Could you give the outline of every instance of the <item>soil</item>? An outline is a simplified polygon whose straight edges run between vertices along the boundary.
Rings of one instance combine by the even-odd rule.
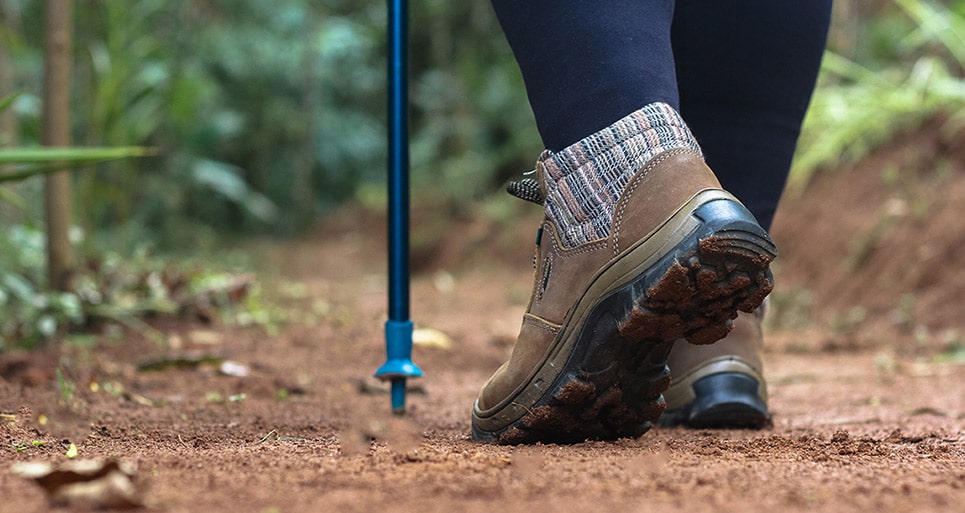
[[[164,344],[130,331],[99,336],[96,345],[52,344],[38,351],[0,353],[0,513],[82,510],[51,505],[40,487],[10,471],[17,461],[62,462],[72,442],[82,458],[115,458],[135,465],[144,506],[162,512],[439,511],[746,511],[965,511],[965,272],[965,223],[960,222],[965,196],[964,140],[927,129],[904,137],[851,169],[822,173],[803,192],[787,196],[773,230],[781,252],[769,319],[766,361],[774,426],[760,431],[655,428],[639,439],[564,445],[490,446],[469,439],[469,410],[478,388],[508,354],[529,294],[532,232],[538,212],[522,206],[515,226],[484,216],[465,216],[434,237],[423,235],[412,286],[412,315],[418,326],[435,328],[449,337],[415,347],[413,360],[427,372],[425,378],[411,381],[406,416],[391,416],[386,388],[369,377],[384,360],[382,325],[386,314],[386,281],[381,218],[349,209],[329,219],[315,235],[290,245],[268,244],[251,250],[268,261],[260,277],[273,309],[287,314],[275,329],[230,327],[187,319],[157,319],[151,324],[168,337]],[[246,366],[248,376],[230,376],[218,370],[223,358]],[[155,371],[138,367],[153,360]]]

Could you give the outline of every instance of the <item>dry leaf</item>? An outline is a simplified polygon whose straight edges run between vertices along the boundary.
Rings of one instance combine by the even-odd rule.
[[[429,347],[447,350],[452,349],[452,341],[450,337],[444,333],[436,329],[430,328],[418,328],[413,331],[413,344],[424,347]]]
[[[245,365],[235,361],[229,360],[224,360],[219,367],[219,372],[224,375],[236,377],[247,377],[250,373],[249,368]]]
[[[145,361],[138,365],[138,371],[163,371],[171,368],[188,369],[192,369],[207,365],[220,365],[225,359],[224,357],[212,354],[204,354],[188,353],[186,354],[161,357]]]
[[[224,343],[224,336],[221,332],[213,330],[202,330],[193,330],[188,333],[188,337],[191,343],[199,345],[218,345]]]
[[[31,462],[15,464],[11,469],[13,473],[34,481],[43,489],[53,504],[75,507],[100,508],[132,508],[142,506],[141,494],[134,482],[136,470],[132,465],[114,460],[76,460],[61,464],[57,468],[47,463]]]

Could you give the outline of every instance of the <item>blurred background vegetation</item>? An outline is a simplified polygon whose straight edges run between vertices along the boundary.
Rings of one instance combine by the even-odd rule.
[[[75,0],[73,49],[72,138],[77,146],[139,146],[157,148],[156,157],[100,163],[73,174],[75,242],[97,271],[74,292],[47,294],[43,277],[41,183],[33,179],[0,186],[19,201],[0,200],[0,343],[54,333],[61,325],[83,323],[102,290],[93,284],[151,252],[198,253],[246,236],[296,236],[343,202],[354,201],[375,209],[384,204],[386,4],[381,0],[274,0],[197,0],[185,3],[160,0]],[[498,194],[505,179],[530,168],[541,147],[518,70],[488,2],[411,1],[411,148],[414,202],[460,215],[474,201]],[[790,187],[802,189],[812,172],[860,157],[895,134],[940,115],[950,124],[965,123],[965,0],[857,0],[838,3],[825,68],[806,125]],[[41,0],[0,0],[0,99],[20,93],[0,115],[0,146],[31,147],[39,144],[44,4]],[[140,291],[169,300],[175,293],[158,289],[146,273],[129,272],[138,279],[108,279],[110,290]],[[213,273],[191,271],[203,282]]]
[[[106,164],[75,176],[79,223],[89,233],[135,243],[146,238],[165,247],[195,246],[200,234],[294,234],[339,203],[381,189],[385,172],[385,3],[380,1],[225,1],[169,2],[161,0],[76,0],[74,48],[74,142],[79,145],[141,145],[159,148],[159,158]],[[529,165],[539,147],[518,73],[487,2],[456,3],[432,0],[412,3],[412,101],[414,189],[435,197],[489,193],[501,174]],[[42,36],[42,1],[6,0],[4,35],[15,69],[13,88],[25,92],[13,105],[22,146],[37,143]],[[34,212],[23,212],[17,221],[36,218]]]

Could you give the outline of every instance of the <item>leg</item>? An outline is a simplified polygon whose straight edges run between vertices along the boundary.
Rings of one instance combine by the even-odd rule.
[[[746,208],[725,191],[705,164],[692,134],[677,112],[669,29],[673,3],[669,1],[494,1],[522,70],[541,134],[548,148],[537,161],[537,180],[514,190],[544,206],[546,216],[537,234],[533,291],[512,356],[485,384],[473,408],[473,436],[479,440],[512,443],[540,441],[571,442],[641,435],[660,417],[669,380],[666,359],[675,339],[708,345],[726,335],[738,310],[753,311],[772,288],[768,266],[774,255],[774,245]]]
[[[672,34],[683,114],[700,142],[706,158],[725,188],[735,194],[751,210],[763,227],[769,228],[787,177],[805,111],[813,89],[825,43],[830,16],[831,0],[790,0],[779,2],[747,0],[738,3],[707,0],[686,0],[677,4]],[[769,423],[766,384],[762,375],[762,311],[740,315],[731,334],[713,346],[674,345],[668,361],[675,380],[666,392],[667,411],[660,421],[666,425],[682,424],[694,427],[761,427]]]
[[[713,168],[724,187],[744,202],[765,228],[769,228],[789,171],[803,118],[813,90],[825,45],[831,12],[831,0],[745,0],[736,3],[711,0],[678,1],[673,22],[672,37],[679,87],[682,114],[702,147],[709,166]]]
[[[548,150],[558,151],[609,125],[647,104],[661,101],[677,109],[678,99],[670,37],[674,0],[617,0],[601,2],[593,0],[492,0],[494,8],[522,72],[539,131]]]

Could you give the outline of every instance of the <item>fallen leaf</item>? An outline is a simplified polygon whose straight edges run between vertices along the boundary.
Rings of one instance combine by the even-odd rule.
[[[146,361],[137,366],[139,371],[160,371],[172,368],[196,368],[203,365],[219,365],[226,360],[223,357],[215,355],[185,355],[181,356],[165,357]]]
[[[202,345],[218,345],[224,343],[224,338],[221,332],[213,330],[193,330],[188,333],[188,337],[193,344]]]
[[[932,407],[926,407],[913,408],[909,413],[910,416],[927,415],[935,416],[940,417],[944,417],[949,416],[945,412],[939,409]]]
[[[134,402],[143,406],[148,406],[152,407],[156,406],[156,402],[142,395],[133,392],[125,391],[120,395],[127,400]]]
[[[219,372],[224,375],[236,377],[246,377],[250,374],[250,370],[245,364],[230,360],[224,360],[219,367]]]
[[[413,331],[413,344],[424,347],[429,347],[447,350],[452,349],[452,341],[450,337],[441,331],[433,328],[418,328]]]
[[[451,292],[455,289],[456,281],[452,274],[446,271],[438,271],[433,277],[433,285],[435,286],[436,290],[442,293],[447,293]]]
[[[35,462],[17,463],[10,469],[13,473],[37,483],[46,493],[51,502],[56,505],[102,509],[103,508],[131,508],[143,506],[140,493],[134,481],[136,470],[132,465],[114,460],[76,460],[61,464],[57,467],[47,463]]]

